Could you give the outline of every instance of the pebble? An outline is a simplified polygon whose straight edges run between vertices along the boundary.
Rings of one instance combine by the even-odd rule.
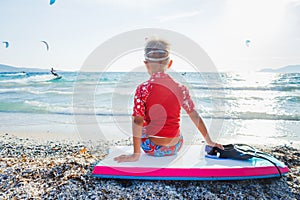
[[[105,142],[101,141],[92,144],[91,142],[59,141],[39,141],[28,138],[18,138],[8,134],[2,134],[0,137],[0,199],[288,199],[300,199],[300,150],[291,146],[287,146],[265,147],[261,150],[274,156],[285,163],[290,169],[289,173],[280,179],[276,178],[272,179],[264,179],[241,181],[149,181],[102,179],[94,178],[91,174],[95,164],[107,155],[107,149],[112,145],[128,145],[132,144],[132,139]]]

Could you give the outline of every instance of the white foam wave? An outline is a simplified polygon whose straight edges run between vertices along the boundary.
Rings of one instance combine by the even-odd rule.
[[[202,116],[206,118],[211,118],[228,119],[232,119],[251,120],[259,119],[264,120],[287,120],[300,121],[300,115],[298,114],[283,114],[258,112],[238,112],[234,113],[226,112],[228,113],[216,112],[212,112],[210,113],[204,113]]]
[[[11,77],[16,76],[24,76],[27,74],[25,72],[21,72],[19,73],[11,73],[1,74],[1,76]]]
[[[38,94],[36,95],[43,94],[54,94],[67,95],[71,95],[75,92],[71,91],[65,91],[51,90],[41,91],[36,89],[28,88],[2,88],[1,90],[0,88],[0,93],[18,92],[25,92],[33,94]]]
[[[28,77],[19,78],[15,79],[5,80],[0,81],[0,83],[11,83],[24,84],[40,82],[45,82],[50,81],[56,78],[52,75],[45,74],[43,75],[36,75]]]
[[[32,106],[39,107],[48,107],[50,104],[42,102],[36,101],[25,100],[25,102],[24,103]]]

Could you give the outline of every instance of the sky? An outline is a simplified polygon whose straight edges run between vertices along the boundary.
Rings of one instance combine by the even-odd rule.
[[[156,28],[172,30],[184,35],[193,40],[204,49],[219,71],[257,71],[264,68],[278,68],[288,65],[300,65],[300,0],[193,0],[187,1],[171,0],[56,0],[55,4],[49,5],[49,0],[1,0],[0,27],[0,64],[22,67],[35,67],[47,69],[52,66],[60,70],[78,70],[93,50],[112,37],[127,31],[145,28]],[[121,71],[126,66],[138,63],[142,64],[143,52],[136,53],[123,58],[115,63],[116,70]],[[184,62],[174,56],[174,60],[178,69],[184,71]],[[50,49],[46,50],[43,40],[48,42]],[[9,41],[10,45],[7,49],[3,41]],[[251,40],[249,46],[245,45],[245,40]]]

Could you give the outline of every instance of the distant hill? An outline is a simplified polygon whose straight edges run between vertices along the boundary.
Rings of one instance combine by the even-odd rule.
[[[22,71],[27,72],[46,72],[50,70],[41,69],[37,68],[24,68],[16,67],[0,64],[0,72],[24,72]]]
[[[272,72],[276,73],[274,72],[290,73],[300,73],[300,65],[289,65],[287,66],[276,69],[274,69],[268,68],[260,70],[260,72]]]

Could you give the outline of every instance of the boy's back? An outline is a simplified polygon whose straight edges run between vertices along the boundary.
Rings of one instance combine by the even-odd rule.
[[[171,138],[178,137],[180,134],[179,126],[180,128],[180,118],[181,106],[189,113],[194,110],[194,105],[189,95],[187,88],[173,80],[171,77],[163,72],[154,73],[148,81],[138,86],[135,97],[135,103],[133,116],[143,116],[145,121],[145,133],[150,136],[155,136]]]

